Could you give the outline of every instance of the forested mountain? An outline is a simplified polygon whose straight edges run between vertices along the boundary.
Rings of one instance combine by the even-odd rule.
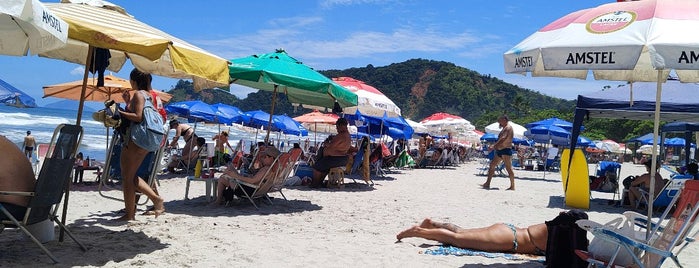
[[[400,107],[404,116],[415,120],[419,120],[435,112],[445,112],[459,115],[474,122],[484,115],[505,113],[515,118],[526,116],[530,111],[546,109],[572,111],[573,102],[547,96],[531,90],[521,88],[488,75],[482,75],[476,72],[447,62],[415,59],[382,67],[369,66],[342,70],[319,71],[329,77],[346,76],[361,80],[380,90]],[[270,110],[271,93],[267,92],[250,93],[246,99],[240,99],[219,90],[205,90],[199,93],[193,92],[191,83],[181,80],[170,93],[174,95],[172,101],[199,99],[209,103],[222,102],[237,106],[243,110],[261,109]],[[286,113],[292,115],[306,113],[307,109],[298,108],[294,112],[294,107],[282,96],[278,100],[274,113]]]
[[[446,112],[461,116],[471,121],[481,131],[485,126],[496,121],[498,115],[507,114],[513,121],[523,125],[527,123],[555,116],[572,122],[574,102],[544,95],[532,90],[524,89],[488,75],[484,75],[448,62],[419,59],[414,59],[381,67],[368,66],[343,70],[319,71],[328,77],[346,76],[360,80],[380,90],[400,107],[404,116],[418,121],[436,112]],[[242,111],[257,110],[269,111],[271,107],[272,93],[261,91],[249,94],[246,98],[240,99],[224,90],[218,89],[194,92],[191,82],[181,80],[170,92],[173,96],[171,102],[198,99],[211,104],[220,102],[239,107]],[[601,139],[608,138],[620,141],[638,135],[647,133],[653,123],[623,120],[593,119],[585,122],[586,129],[583,134],[593,139]],[[284,95],[279,94],[274,113],[296,116],[311,110],[292,106]]]

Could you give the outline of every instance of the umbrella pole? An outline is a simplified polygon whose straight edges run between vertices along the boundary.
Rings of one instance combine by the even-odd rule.
[[[81,94],[76,121],[76,125],[80,127],[82,113],[83,111],[84,100],[86,92],[88,74],[89,70],[89,64],[92,60],[94,51],[94,47],[89,44],[88,51],[85,66],[82,88],[81,89]],[[66,180],[66,185],[65,189],[64,202],[62,213],[62,217],[61,222],[64,226],[66,223],[66,219],[68,207],[69,198],[70,180]],[[62,228],[59,233],[59,241],[63,243],[64,237],[64,231]]]
[[[647,215],[649,222],[652,218],[653,206],[653,202],[655,194],[656,189],[655,188],[656,172],[658,165],[657,161],[658,151],[657,153],[658,143],[659,126],[660,116],[660,106],[661,102],[662,80],[663,76],[662,74],[662,70],[658,70],[657,76],[656,95],[656,100],[654,116],[653,138],[652,153],[650,176],[649,199],[647,207]],[[649,229],[646,232],[646,238],[650,238],[651,234]]]
[[[275,105],[277,93],[278,85],[275,84],[274,87],[272,100],[270,114],[269,118],[268,127],[265,139],[265,143],[267,143],[269,141],[269,137],[272,125]]]

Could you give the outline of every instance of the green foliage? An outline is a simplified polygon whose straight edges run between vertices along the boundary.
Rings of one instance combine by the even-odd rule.
[[[573,120],[574,101],[564,100],[544,95],[535,91],[521,88],[489,75],[482,75],[474,71],[446,62],[421,59],[414,59],[377,68],[371,64],[360,68],[320,71],[328,77],[337,77],[346,76],[361,80],[380,90],[400,107],[404,116],[418,121],[436,112],[446,112],[461,116],[472,122],[481,131],[486,125],[496,122],[497,117],[506,113],[512,121],[522,125],[552,117],[557,117],[569,121]],[[197,99],[209,103],[220,102],[239,107],[242,111],[257,110],[270,111],[273,93],[264,91],[252,93],[242,100],[222,89],[211,89],[195,92],[191,82],[180,80],[169,93],[173,94],[172,102]],[[617,141],[623,141],[652,131],[652,121],[613,120],[609,119],[591,119],[584,122],[586,129],[582,134],[593,140],[610,139]],[[294,107],[283,94],[278,94],[274,113],[295,116],[312,111],[301,106]]]

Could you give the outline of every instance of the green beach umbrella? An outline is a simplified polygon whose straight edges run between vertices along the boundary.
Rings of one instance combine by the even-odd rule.
[[[292,103],[306,104],[323,107],[332,108],[335,100],[343,107],[357,106],[357,95],[334,82],[330,79],[290,56],[283,50],[278,50],[273,53],[261,54],[230,60],[229,70],[231,82],[253,88],[270,91],[275,91],[286,94]]]
[[[290,56],[283,50],[279,49],[273,53],[261,54],[230,60],[229,70],[231,82],[236,84],[267,91],[273,91],[272,107],[271,116],[274,111],[274,104],[277,92],[285,94],[292,103],[304,104],[329,108],[333,108],[336,101],[342,107],[357,106],[357,95],[334,82],[329,78],[316,71]]]

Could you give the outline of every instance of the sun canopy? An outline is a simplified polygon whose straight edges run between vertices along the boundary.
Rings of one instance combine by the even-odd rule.
[[[652,120],[655,106],[656,83],[639,82],[631,85],[626,85],[597,92],[586,95],[579,95],[577,101],[576,110],[582,110],[586,116],[598,118],[632,119],[635,120]],[[665,121],[676,121],[699,122],[699,100],[689,97],[699,93],[699,85],[692,83],[681,83],[677,81],[669,81],[664,84],[661,99],[660,116],[660,120]]]

